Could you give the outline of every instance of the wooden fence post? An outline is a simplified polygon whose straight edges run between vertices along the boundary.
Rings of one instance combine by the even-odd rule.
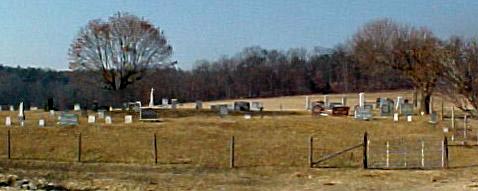
[[[455,119],[454,106],[452,106],[452,111],[451,116],[452,120],[451,118],[451,124],[453,130],[455,127]]]
[[[234,136],[231,136],[230,143],[230,149],[229,147],[230,152],[229,155],[230,153],[229,159],[230,157],[229,166],[230,168],[234,168],[235,166],[235,160],[234,156],[235,152],[234,148],[235,146],[235,140]]]
[[[363,142],[363,168],[366,169],[368,168],[368,152],[367,154],[368,150],[368,133],[366,132],[364,133]]]
[[[309,138],[309,150],[308,155],[309,167],[312,168],[313,166],[313,138],[311,135]]]
[[[441,107],[441,115],[440,116],[442,122],[444,119],[444,101],[442,96]]]
[[[445,154],[444,159],[444,168],[448,168],[449,163],[447,162],[449,162],[448,159],[448,143],[447,138],[448,137],[444,136],[444,156]]]
[[[156,165],[158,162],[157,147],[157,138],[156,133],[154,133],[153,140],[153,147],[154,159]]]
[[[81,131],[78,135],[78,139],[77,152],[77,162],[81,162],[81,158],[82,142],[82,138]]]
[[[7,158],[10,159],[11,159],[11,134],[9,129],[7,132]]]

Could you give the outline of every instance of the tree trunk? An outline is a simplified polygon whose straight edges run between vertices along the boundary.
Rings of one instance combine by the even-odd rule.
[[[431,95],[432,93],[425,91],[421,90],[420,95],[420,106],[419,110],[420,112],[424,112],[426,114],[430,114],[431,111],[429,111],[429,106],[431,98]]]

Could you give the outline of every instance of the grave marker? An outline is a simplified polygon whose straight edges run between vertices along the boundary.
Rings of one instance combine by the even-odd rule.
[[[399,120],[399,114],[398,113],[394,113],[393,117],[393,121],[396,122],[400,121]]]
[[[222,117],[226,116],[227,114],[228,116],[228,110],[229,112],[228,108],[221,105],[219,108],[219,115]]]
[[[89,115],[88,118],[88,123],[95,123],[95,119],[96,120],[94,115]]]
[[[14,108],[14,106],[12,105],[10,105],[9,108],[10,111],[15,111]]]
[[[151,88],[150,97],[149,107],[154,107],[154,96],[153,91],[154,93],[154,88]]]
[[[435,112],[433,112],[430,114],[430,118],[429,123],[434,124],[438,123],[437,122],[437,113]]]
[[[11,118],[10,116],[7,116],[5,121],[5,125],[8,127],[10,127],[12,125]]]
[[[412,122],[412,115],[407,115],[407,120],[408,122]]]
[[[235,102],[234,103],[234,110],[237,111],[250,111],[250,103],[245,101],[237,101]]]
[[[132,115],[125,115],[124,118],[124,123],[127,124],[131,124],[133,121]]]
[[[74,111],[80,111],[81,109],[80,104],[75,104],[74,107]]]
[[[310,108],[310,103],[309,96],[306,96],[305,99],[305,110],[309,110]]]
[[[251,105],[250,110],[253,111],[261,111],[263,110],[263,106],[262,102],[251,102]]]
[[[202,101],[198,100],[196,102],[196,107],[195,105],[196,110],[200,110],[203,109],[203,105]]]
[[[169,100],[166,98],[162,98],[162,105],[165,106],[169,105]]]
[[[54,116],[55,115],[55,111],[54,110],[50,110],[49,112],[50,116]]]
[[[39,125],[39,127],[45,127],[45,120],[44,119],[40,119],[38,123]]]
[[[362,91],[362,93],[359,93],[359,107],[363,107],[365,103],[365,95]]]
[[[155,109],[151,108],[142,108],[140,114],[140,120],[145,121],[158,121],[160,120],[159,115]]]
[[[332,108],[332,115],[335,116],[348,116],[349,112],[349,107],[345,106],[337,106]]]
[[[324,103],[324,104],[326,108],[330,107],[330,104],[328,95],[324,95],[323,97],[324,101],[323,99]]]
[[[103,110],[98,110],[97,114],[99,119],[103,119],[105,116],[105,112],[107,111]]]
[[[105,123],[108,124],[112,124],[112,120],[111,116],[106,116],[105,119]]]
[[[400,106],[400,113],[405,116],[413,115],[414,114],[413,109],[413,104],[407,103],[402,103]]]
[[[382,98],[379,105],[380,105],[380,115],[383,116],[391,116],[393,112],[393,103],[388,100],[389,99],[384,99]]]
[[[59,122],[57,123],[63,126],[75,126],[79,124],[78,122],[78,118],[79,118],[77,114],[73,114],[63,113],[59,116]]]
[[[177,99],[171,99],[171,108],[175,110],[177,107],[178,102]]]
[[[364,120],[368,120],[372,119],[372,111],[371,113],[373,106],[371,105],[365,105],[361,107],[360,106],[356,106],[355,109],[355,119]]]
[[[347,99],[344,95],[344,97],[342,97],[341,102],[342,105],[345,106],[347,105]]]

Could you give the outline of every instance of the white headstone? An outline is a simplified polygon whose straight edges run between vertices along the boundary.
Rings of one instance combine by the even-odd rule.
[[[30,107],[31,112],[32,111],[34,111],[38,110],[38,107]]]
[[[394,122],[398,122],[399,120],[399,114],[398,113],[394,113],[393,120]]]
[[[342,97],[341,102],[342,105],[345,106],[347,105],[347,99],[344,95],[344,97]]]
[[[153,107],[154,105],[154,96],[153,91],[154,93],[154,88],[151,88],[150,97],[149,107]]]
[[[133,121],[132,115],[125,115],[124,120],[125,118],[125,123],[128,124],[132,123]]]
[[[329,102],[328,95],[324,95],[324,96],[323,100],[324,98],[323,102],[324,100],[324,105],[327,107],[329,107],[330,103]]]
[[[54,116],[55,115],[55,111],[54,110],[50,110],[49,112],[50,116]]]
[[[168,105],[168,99],[166,98],[162,98],[162,105],[164,106]]]
[[[11,111],[15,111],[14,108],[14,106],[10,105],[9,111],[10,110]]]
[[[112,110],[113,112],[113,107],[111,105],[109,108],[110,113]]]
[[[449,131],[449,130],[446,126],[444,129],[443,127],[443,132],[446,133],[450,132]]]
[[[38,125],[39,123],[39,127],[44,127],[45,125],[45,120],[44,119],[40,119]]]
[[[365,103],[365,95],[362,91],[360,94],[359,92],[359,107],[364,107]]]
[[[112,119],[111,116],[106,116],[105,119],[105,123],[107,124],[111,124],[112,123]]]
[[[407,116],[407,121],[410,122],[412,122],[412,116],[410,115]]]
[[[403,97],[401,96],[399,96],[398,95],[396,104],[395,109],[396,111],[400,111],[400,106],[403,102]]]
[[[105,113],[102,109],[102,111],[98,111],[97,114],[99,119],[103,119],[105,117]]]
[[[88,118],[88,123],[95,123],[95,119],[96,119],[94,115],[89,115]]]
[[[11,117],[9,116],[7,116],[5,122],[5,124],[7,127],[11,126],[12,122],[11,124]]]
[[[20,121],[20,126],[23,127],[24,127],[24,123],[25,124],[23,120]]]
[[[244,119],[251,119],[252,118],[251,114],[245,114],[244,117]]]
[[[310,109],[310,105],[309,96],[306,96],[305,99],[305,110],[309,110]]]
[[[22,119],[24,118],[24,110],[23,103],[22,101],[19,105],[18,110],[19,111],[18,116],[21,120]]]
[[[81,109],[81,108],[80,104],[75,104],[74,107],[74,111],[80,111]]]

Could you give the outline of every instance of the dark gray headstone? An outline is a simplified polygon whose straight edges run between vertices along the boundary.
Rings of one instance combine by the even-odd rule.
[[[63,126],[76,126],[80,123],[78,123],[78,118],[79,118],[77,114],[62,113],[59,118],[59,120],[58,124],[59,124]]]
[[[389,116],[393,115],[394,104],[387,99],[383,99],[382,97],[380,104],[380,115],[383,116]]]
[[[368,120],[372,119],[372,110],[373,106],[371,105],[364,105],[364,107],[355,106],[355,119],[364,120]]]
[[[234,102],[234,110],[237,111],[250,111],[250,104],[249,102],[239,101],[238,102]]]
[[[151,108],[142,108],[140,114],[140,120],[159,120],[159,115],[157,111]]]
[[[400,110],[402,115],[407,116],[412,115],[414,114],[413,109],[413,104],[409,103],[402,103],[400,106]]]

